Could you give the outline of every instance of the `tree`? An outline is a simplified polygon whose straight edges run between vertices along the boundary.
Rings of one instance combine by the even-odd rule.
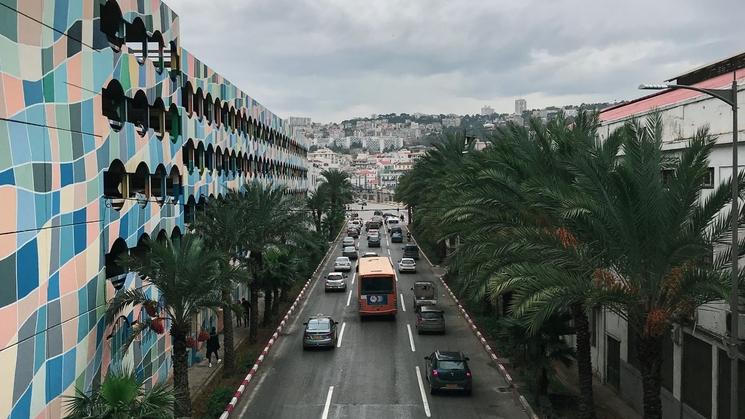
[[[323,192],[326,188],[309,193],[306,199],[306,208],[311,211],[312,216],[316,232],[320,233],[322,230],[322,221],[324,212],[328,205],[327,198]]]
[[[625,125],[619,132],[623,154],[610,172],[597,169],[597,162],[592,159],[572,162],[577,175],[576,187],[584,190],[587,198],[565,201],[562,209],[575,218],[578,241],[590,236],[604,252],[604,265],[611,268],[598,272],[594,279],[603,304],[627,320],[630,331],[635,337],[643,384],[644,417],[662,418],[660,394],[663,335],[675,324],[691,322],[696,308],[702,304],[726,298],[730,285],[729,263],[731,251],[716,251],[719,243],[727,243],[732,215],[742,220],[742,214],[730,214],[726,210],[731,202],[731,178],[702,198],[702,182],[708,171],[709,157],[715,142],[706,129],[700,129],[676,158],[670,158],[662,150],[662,120],[656,115],[648,119],[645,125],[636,122]],[[744,254],[745,240],[740,240],[738,254]],[[741,173],[737,180],[742,188],[745,178]]]
[[[206,247],[203,239],[187,233],[180,241],[174,242],[169,239],[163,243],[156,241],[147,241],[145,254],[134,256],[123,256],[119,261],[122,266],[141,275],[146,283],[156,288],[162,300],[161,312],[151,319],[143,320],[133,327],[133,331],[125,346],[128,347],[135,338],[149,327],[164,321],[170,324],[170,332],[172,344],[173,384],[176,395],[174,402],[174,412],[177,417],[191,416],[191,404],[189,388],[186,338],[191,331],[191,322],[203,308],[215,309],[221,305],[221,300],[215,290],[215,280],[220,274],[219,262],[221,254]],[[125,309],[140,305],[158,307],[159,302],[150,298],[141,287],[136,289],[120,290],[109,303],[105,317],[108,324],[112,324]]]
[[[318,188],[317,193],[323,195],[326,199],[327,207],[325,223],[327,228],[328,236],[329,241],[333,240],[344,218],[344,213],[346,205],[353,201],[353,187],[349,179],[349,174],[337,169],[331,169],[320,172],[323,178]]]
[[[76,387],[74,396],[66,396],[65,405],[67,412],[66,419],[131,419],[165,419],[173,417],[174,395],[173,391],[164,384],[157,384],[148,389],[145,388],[143,379],[137,377],[135,373],[129,370],[117,368],[110,368],[101,385],[88,394]]]

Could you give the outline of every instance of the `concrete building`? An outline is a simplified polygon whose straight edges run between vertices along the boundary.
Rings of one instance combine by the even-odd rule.
[[[520,115],[527,110],[527,101],[524,99],[520,98],[515,100],[515,114]]]
[[[707,304],[696,311],[693,327],[684,326],[676,327],[664,341],[664,361],[662,366],[663,408],[665,418],[729,418],[730,389],[729,382],[730,361],[724,341],[729,337],[729,305],[725,301],[715,304]],[[729,105],[705,95],[686,90],[665,90],[605,109],[599,114],[602,124],[600,132],[603,139],[632,118],[643,118],[655,111],[659,111],[664,124],[664,148],[671,156],[684,149],[698,128],[708,125],[711,133],[718,138],[711,156],[709,174],[704,181],[708,189],[732,176],[732,114]],[[595,310],[591,319],[593,330],[592,336],[593,362],[596,374],[605,382],[614,387],[638,410],[642,409],[642,385],[634,346],[625,321],[613,313]],[[745,78],[745,54],[741,54],[670,79],[676,83],[706,88],[729,88],[735,75],[741,86]],[[741,378],[740,417],[745,417],[745,386]],[[741,377],[745,377],[745,356],[739,352]],[[738,153],[740,162],[745,162],[745,145],[740,143]],[[745,316],[741,315],[739,336],[745,336]],[[745,104],[745,88],[740,87],[738,101]],[[745,113],[741,105],[738,118],[742,121]],[[700,198],[705,199],[711,191],[706,190]],[[742,129],[738,134],[743,137]]]
[[[480,113],[483,116],[489,116],[495,114],[495,110],[491,106],[485,105],[481,108]]]
[[[121,254],[142,252],[145,238],[180,238],[199,207],[248,182],[281,185],[300,195],[307,189],[307,145],[292,137],[287,123],[180,46],[179,18],[160,0],[136,1],[95,0],[75,1],[40,0],[4,3],[0,10],[0,175],[0,199],[3,203],[0,232],[0,359],[6,375],[0,390],[0,416],[14,418],[62,418],[64,395],[73,395],[75,386],[88,391],[114,363],[128,365],[149,384],[167,381],[171,372],[171,336],[148,331],[124,354],[120,349],[134,322],[147,319],[148,313],[138,306],[107,325],[103,316],[109,301],[118,291],[141,288],[157,300],[157,291],[144,284],[137,274],[125,272],[115,262]],[[195,332],[222,326],[222,316],[205,312],[195,321]],[[196,350],[189,349],[190,363],[199,359]],[[246,296],[243,288],[234,297]]]
[[[461,124],[461,118],[457,116],[451,116],[453,117],[443,118],[442,121],[442,126],[445,127],[459,127]]]

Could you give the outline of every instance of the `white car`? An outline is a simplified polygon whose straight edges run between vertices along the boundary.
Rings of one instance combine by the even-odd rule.
[[[342,245],[343,247],[354,246],[355,246],[355,239],[352,237],[345,237],[343,240]]]
[[[337,257],[334,263],[334,271],[339,272],[347,272],[351,271],[352,265],[352,264],[349,258],[344,256],[339,256],[341,257]]]
[[[414,259],[412,258],[402,258],[399,262],[398,266],[398,270],[400,273],[407,272],[415,273],[416,271],[416,263]]]
[[[345,279],[347,275],[340,272],[330,272],[326,278],[325,283],[325,291],[346,291],[347,287]]]

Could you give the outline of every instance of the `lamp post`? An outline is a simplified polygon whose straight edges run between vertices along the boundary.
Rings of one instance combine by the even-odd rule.
[[[738,419],[738,360],[739,328],[739,308],[738,275],[739,271],[738,262],[739,255],[738,248],[738,199],[739,195],[738,174],[738,123],[737,112],[738,106],[737,102],[738,86],[735,72],[734,71],[732,84],[730,89],[709,89],[683,85],[669,84],[640,85],[639,89],[648,90],[681,89],[696,91],[718,99],[731,106],[733,123],[732,154],[733,177],[732,190],[731,260],[731,271],[732,284],[730,296],[730,310],[731,314],[729,344],[729,354],[731,361],[730,418]]]

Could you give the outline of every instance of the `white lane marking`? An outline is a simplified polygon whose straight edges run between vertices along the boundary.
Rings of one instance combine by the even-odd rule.
[[[406,309],[404,299],[404,297],[402,293],[400,293],[400,299],[402,307],[402,309],[405,313]]]
[[[416,373],[421,396],[426,416],[431,418],[431,415],[427,398],[424,388],[419,366],[416,366]]]
[[[350,289],[348,297],[346,304],[346,306],[349,306],[350,304],[353,290]]]
[[[337,348],[340,347],[341,347],[343,336],[345,329],[346,324],[347,323],[343,322],[339,336],[337,344]]]
[[[389,255],[391,254],[390,249],[389,247],[387,250],[387,251]]]
[[[332,397],[334,386],[330,386],[329,389],[326,400],[324,408],[321,419],[327,419],[329,411],[331,399]]]
[[[265,379],[269,375],[265,372],[261,376],[258,381],[253,387],[253,388],[250,392],[248,399],[242,401],[244,404],[244,406],[240,413],[239,417],[245,417],[246,412],[251,404],[258,391]]]
[[[415,347],[413,337],[411,329],[410,324],[407,324],[407,328],[412,352],[416,352]]]
[[[356,272],[354,272],[352,277],[351,284],[353,285],[355,281],[356,276]]]

